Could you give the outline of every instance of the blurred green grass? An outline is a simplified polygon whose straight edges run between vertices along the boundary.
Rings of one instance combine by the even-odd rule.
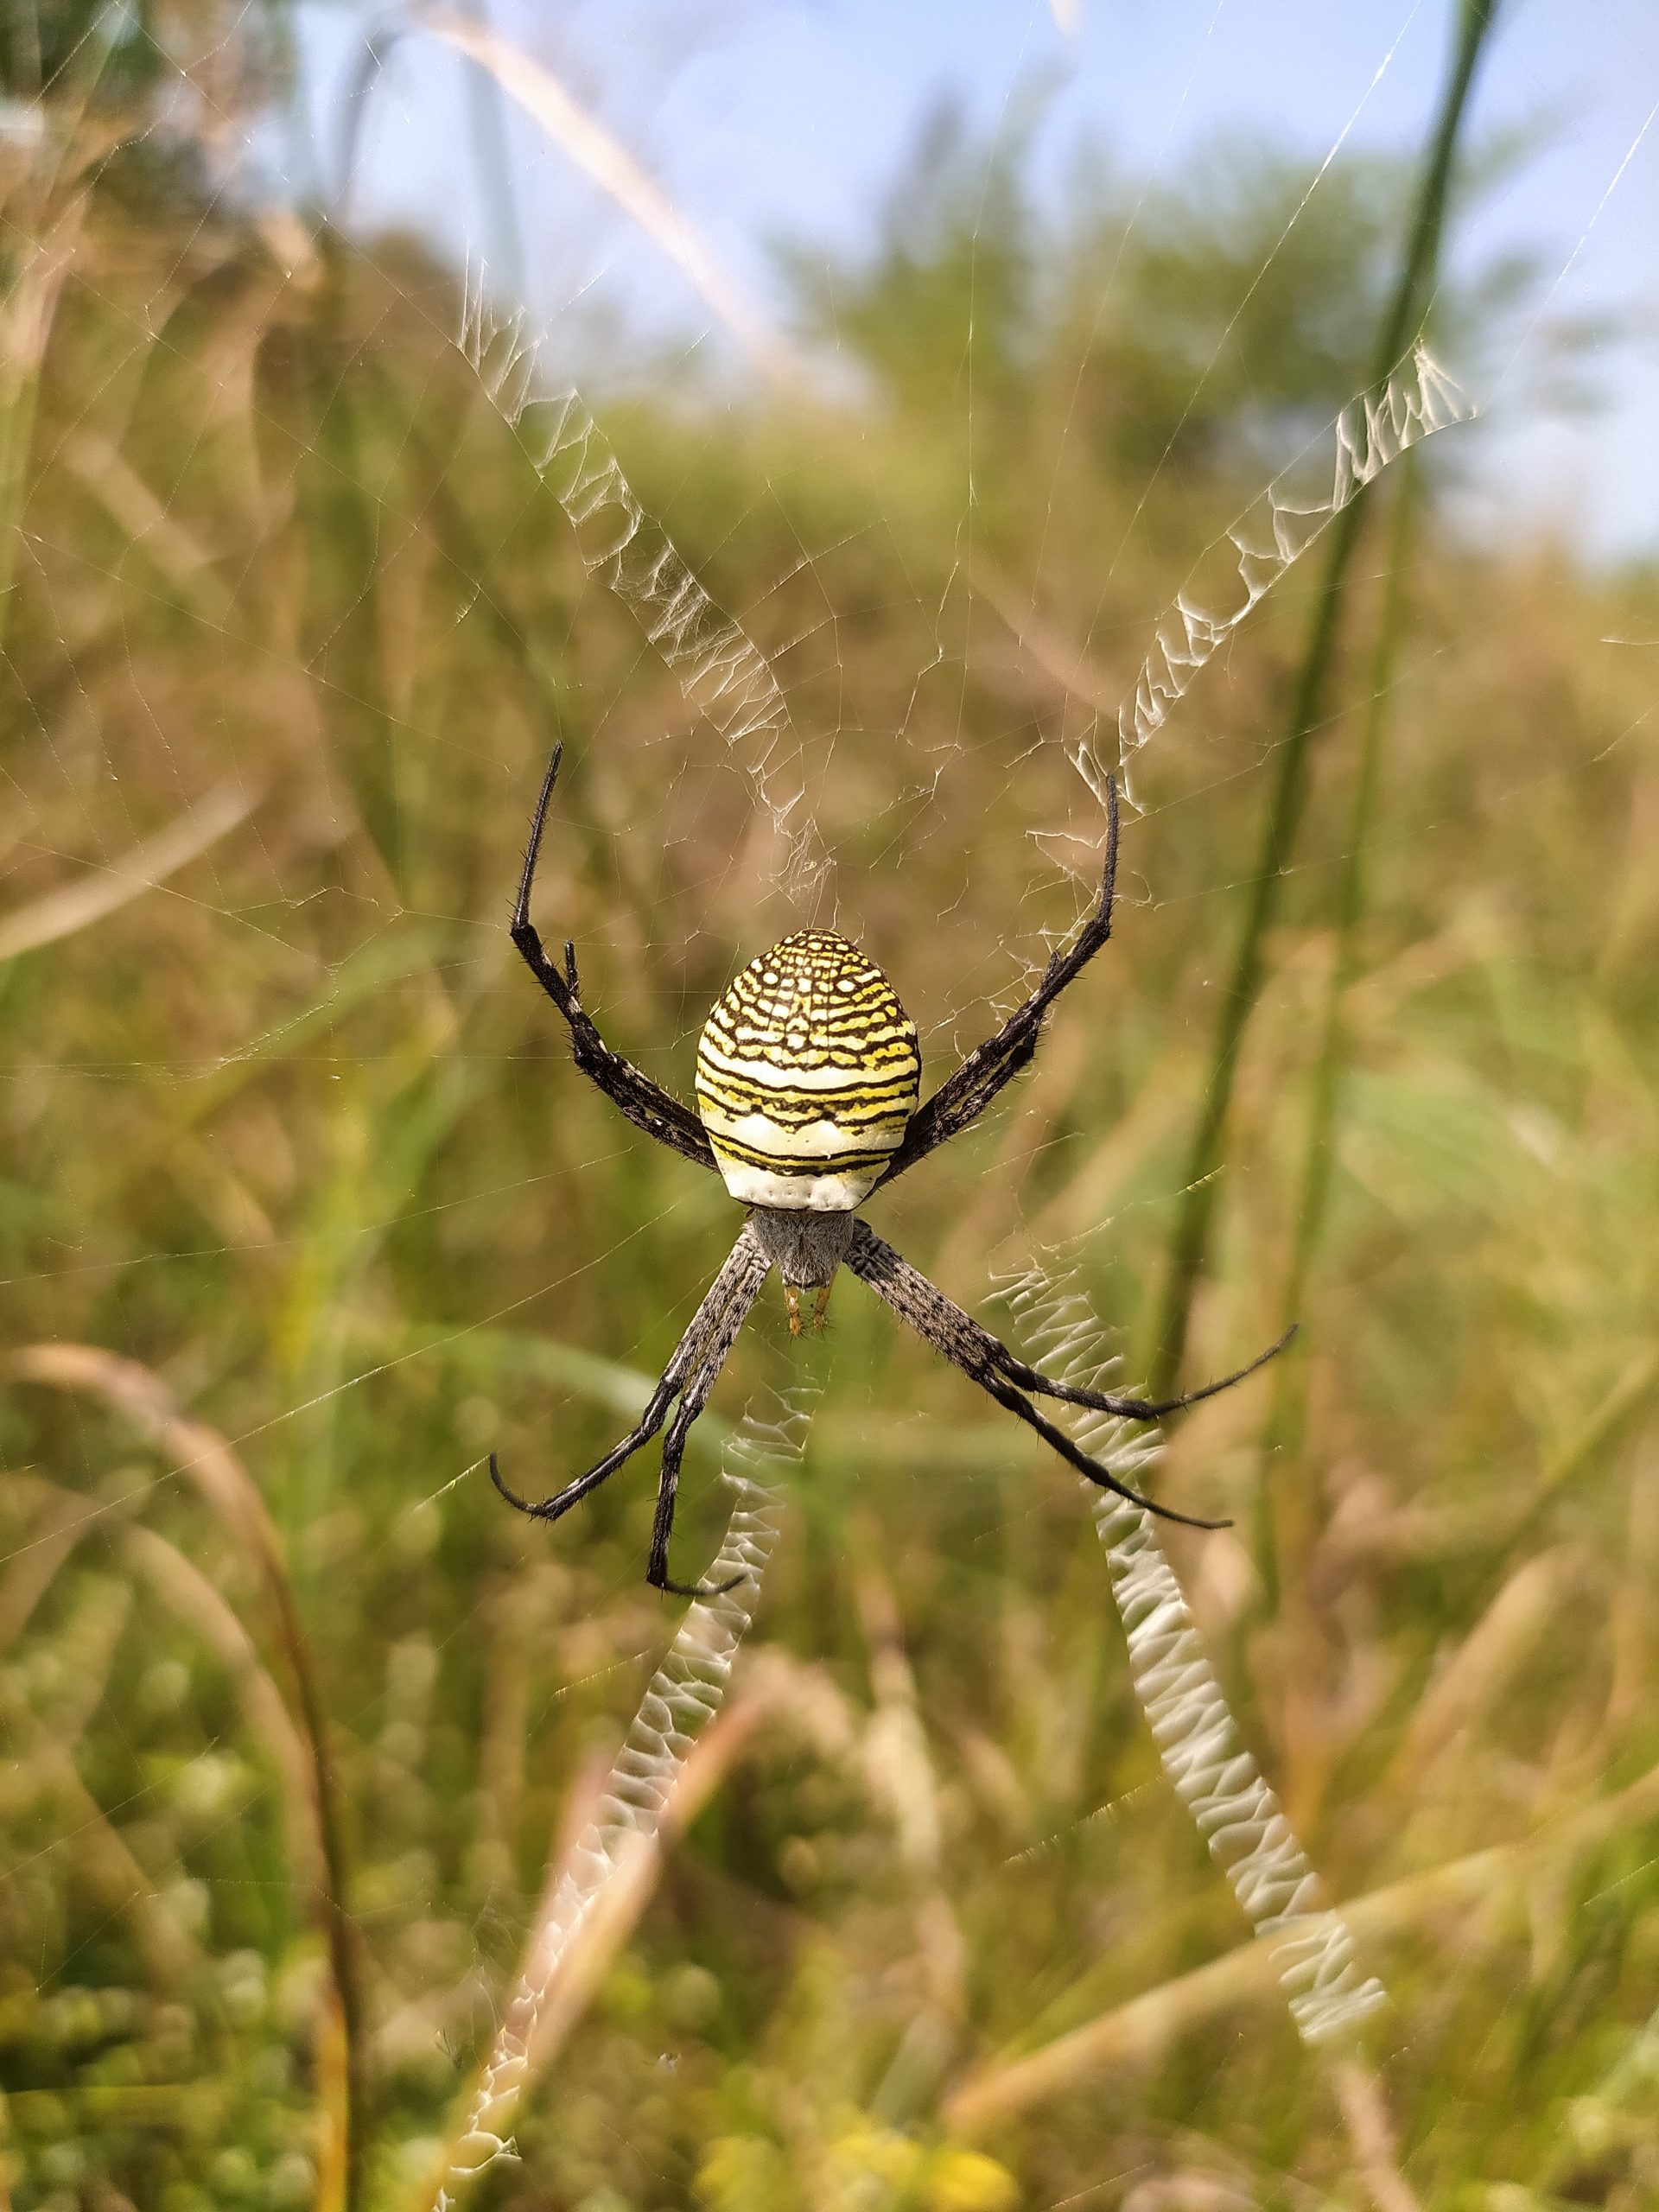
[[[456,288],[411,242],[371,251],[213,199],[190,163],[143,141],[111,154],[95,101],[49,112],[44,155],[9,149],[5,892],[0,925],[112,869],[229,781],[253,802],[186,867],[85,925],[1,962],[5,1338],[0,2054],[12,2201],[22,2208],[340,2202],[339,2120],[349,2064],[365,2116],[363,2201],[403,2206],[420,2187],[511,1976],[551,1848],[639,1697],[674,1618],[643,1587],[648,1471],[620,1478],[557,1531],[526,1528],[488,1491],[482,1454],[549,1484],[595,1456],[672,1347],[734,1225],[721,1192],[652,1149],[578,1078],[503,926],[537,774],[555,732],[571,747],[541,899],[617,1043],[688,1089],[690,1039],[733,967],[785,925],[740,783],[624,611],[586,577],[559,509],[537,485],[451,345]],[[1393,2156],[1425,2205],[1649,2202],[1659,2172],[1652,2016],[1658,774],[1640,650],[1659,626],[1651,575],[1587,579],[1546,547],[1505,556],[1460,544],[1439,518],[1433,454],[1402,593],[1323,1235],[1308,1271],[1291,1440],[1264,1480],[1309,1502],[1295,1571],[1269,1599],[1242,1541],[1172,1546],[1248,1734],[1339,1897],[1396,1899],[1366,1961],[1396,2001],[1381,2063]],[[1198,2004],[1179,2034],[1124,2012],[1116,2058],[982,2144],[950,2135],[951,2094],[975,2070],[1128,2006],[1232,1950],[1246,1931],[1162,1782],[1071,1480],[849,1284],[809,1357],[827,1387],[758,1637],[790,1669],[520,2120],[521,2166],[498,2170],[479,2202],[581,2208],[1367,2202],[1365,2170],[1328,2074],[1300,2050],[1272,1993]],[[1172,195],[1121,248],[1121,212],[1103,182],[1057,238],[949,132],[927,153],[882,259],[839,274],[837,321],[881,403],[858,417],[756,407],[740,437],[666,381],[606,419],[645,504],[776,659],[840,864],[841,912],[922,1017],[937,1077],[1072,895],[1028,833],[1096,827],[1051,739],[1097,683],[1115,696],[1193,553],[1287,450],[1363,382],[1402,178],[1354,172],[1274,276],[1194,411],[1195,365],[1207,359],[1302,181],[1261,149]],[[1016,1099],[880,1210],[897,1242],[957,1296],[982,1306],[991,1267],[1083,1238],[1091,1294],[1131,1336],[1150,1318],[1266,777],[1308,612],[1300,569],[1195,698],[1153,772],[1117,941],[1073,996]],[[1255,1350],[1295,1253],[1306,1139],[1338,920],[1385,537],[1373,530],[1226,1141],[1221,1234],[1193,1313],[1193,1372]],[[1177,1434],[1165,1492],[1195,1510],[1254,1511],[1263,1482],[1264,1386],[1212,1402]],[[691,1462],[683,1556],[712,1548],[719,1507],[707,1480],[719,1422],[795,1357],[768,1300],[720,1392]],[[1044,625],[1094,665],[1023,646],[994,609],[1033,596]],[[931,1872],[904,1848],[906,1790],[936,1813]],[[330,1967],[316,1886],[344,1889],[350,1930]],[[1109,257],[1122,312],[1104,327],[1084,313]],[[1477,334],[1499,303],[1477,286],[1452,304]]]

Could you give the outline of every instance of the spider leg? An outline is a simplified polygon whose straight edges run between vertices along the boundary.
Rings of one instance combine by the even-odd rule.
[[[976,1374],[972,1376],[995,1400],[1035,1430],[1059,1455],[1092,1483],[1113,1491],[1157,1517],[1205,1531],[1214,1531],[1232,1526],[1230,1519],[1208,1519],[1186,1514],[1160,1503],[1125,1484],[1100,1463],[1089,1458],[1065,1432],[1047,1421],[1012,1386],[997,1378]]]
[[[530,916],[531,897],[549,809],[563,754],[563,744],[555,746],[536,807],[510,931],[513,944],[570,1029],[575,1063],[634,1125],[686,1158],[713,1171],[716,1165],[706,1135],[696,1113],[605,1044],[594,1021],[582,1007],[574,945],[566,941],[563,971],[548,956]]]
[[[907,1294],[915,1301],[936,1300],[943,1325],[948,1325],[975,1354],[1019,1389],[1134,1420],[1150,1421],[1185,1408],[1223,1392],[1248,1377],[1284,1350],[1298,1332],[1294,1324],[1278,1340],[1238,1370],[1190,1392],[1161,1402],[1085,1389],[1047,1376],[1027,1363],[861,1223],[855,1231],[855,1243],[861,1235],[889,1257],[884,1263],[905,1279]]]
[[[744,1318],[753,1303],[771,1264],[760,1251],[747,1224],[691,1320],[634,1427],[594,1466],[539,1503],[526,1501],[509,1488],[501,1474],[496,1453],[490,1454],[489,1468],[493,1484],[511,1505],[532,1517],[556,1521],[594,1490],[658,1432],[675,1398],[701,1385],[695,1411],[701,1411]],[[679,1427],[681,1448],[695,1410]],[[711,1349],[720,1347],[709,1367]]]
[[[1046,1010],[1110,937],[1119,832],[1119,813],[1116,782],[1108,777],[1108,846],[1100,890],[1088,918],[1070,946],[1057,950],[1033,992],[993,1036],[981,1044],[912,1116],[901,1142],[880,1179],[884,1184],[970,1126],[1034,1056]]]
[[[1284,1351],[1298,1333],[1299,1324],[1293,1324],[1281,1337],[1240,1369],[1189,1392],[1165,1401],[1151,1401],[1091,1391],[1055,1382],[1007,1356],[1010,1363],[1005,1372],[1022,1368],[1023,1376],[1031,1377],[1021,1385],[1067,1402],[1140,1421],[1152,1421],[1220,1394],[1249,1376]]]
[[[855,1224],[846,1264],[930,1344],[998,1402],[1037,1432],[1058,1454],[1089,1479],[1160,1517],[1206,1530],[1229,1526],[1229,1522],[1200,1519],[1160,1504],[1126,1485],[1035,1409],[1021,1394],[1022,1386],[1101,1410],[1126,1411],[1143,1402],[1110,1399],[1052,1382],[1022,1363],[861,1221]],[[1150,1408],[1138,1417],[1154,1417]]]
[[[668,1574],[668,1558],[681,1462],[688,1432],[702,1410],[740,1331],[761,1288],[770,1264],[763,1259],[758,1269],[740,1285],[715,1324],[695,1367],[685,1381],[681,1400],[665,1437],[646,1580],[654,1588],[697,1599],[725,1593],[747,1578],[742,1573],[718,1585],[680,1583]]]
[[[502,1497],[521,1513],[550,1521],[561,1517],[595,1488],[660,1430],[674,1394],[660,1382],[636,1427],[596,1465],[547,1498],[534,1503],[520,1497],[507,1484],[499,1469],[498,1455],[492,1451],[488,1463],[492,1482]]]

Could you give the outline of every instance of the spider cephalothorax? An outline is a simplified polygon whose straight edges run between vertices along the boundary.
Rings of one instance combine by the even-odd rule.
[[[669,1578],[668,1548],[683,1445],[769,1273],[778,1268],[797,1332],[799,1289],[817,1289],[820,1321],[835,1274],[845,1264],[931,1344],[1090,1479],[1166,1518],[1213,1529],[1132,1491],[1029,1403],[1033,1394],[1147,1421],[1227,1389],[1282,1347],[1278,1344],[1236,1375],[1164,1403],[1084,1389],[1046,1376],[1016,1357],[855,1217],[868,1195],[971,1124],[1034,1053],[1046,1009],[1110,935],[1118,824],[1116,789],[1109,784],[1109,840],[1102,887],[1094,908],[1069,948],[1055,952],[1029,998],[920,1106],[917,1033],[883,972],[855,945],[830,931],[798,931],[751,963],[713,1008],[698,1046],[696,1114],[605,1045],[582,1004],[574,946],[566,942],[563,970],[549,959],[529,914],[531,891],[563,747],[555,750],[539,796],[512,926],[512,941],[570,1027],[575,1060],[633,1123],[697,1165],[719,1171],[731,1193],[753,1209],[633,1429],[597,1464],[542,1503],[527,1503],[507,1489],[493,1453],[491,1477],[512,1505],[537,1517],[557,1519],[667,1424],[648,1572],[652,1586],[688,1596],[715,1593]]]

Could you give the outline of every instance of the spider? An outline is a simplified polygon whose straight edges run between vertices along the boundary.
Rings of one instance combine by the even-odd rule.
[[[704,1598],[736,1586],[680,1584],[668,1574],[668,1555],[683,1446],[772,1267],[781,1276],[792,1335],[802,1332],[798,1292],[817,1290],[815,1321],[821,1327],[836,1270],[844,1263],[931,1344],[1087,1478],[1164,1518],[1207,1530],[1224,1526],[1161,1506],[1125,1485],[1030,1404],[1027,1393],[1148,1422],[1230,1389],[1281,1351],[1293,1332],[1233,1375],[1160,1403],[1086,1389],[1049,1377],[1020,1359],[856,1217],[866,1198],[969,1127],[1034,1055],[1046,1012],[1110,936],[1118,834],[1116,787],[1108,782],[1109,833],[1103,880],[1095,905],[1070,947],[1056,950],[1028,999],[921,1105],[917,1032],[883,972],[855,944],[826,931],[803,931],[783,939],[741,973],[711,1012],[698,1046],[695,1112],[607,1046],[582,1005],[574,944],[565,942],[563,970],[547,955],[529,913],[534,877],[563,747],[555,747],[537,800],[511,928],[512,942],[570,1028],[575,1063],[635,1126],[699,1166],[715,1171],[750,1211],[731,1251],[674,1351],[635,1427],[593,1466],[542,1502],[525,1501],[507,1487],[493,1452],[488,1463],[493,1484],[517,1510],[548,1522],[562,1517],[659,1432],[678,1400],[664,1440],[646,1580],[657,1590]]]

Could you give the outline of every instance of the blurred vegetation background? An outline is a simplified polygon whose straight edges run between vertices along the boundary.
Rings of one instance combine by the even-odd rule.
[[[243,133],[287,99],[289,25],[282,10],[72,1],[0,17],[6,307],[1,353],[0,2196],[31,2212],[349,2204],[415,2209],[488,2042],[547,1870],[582,1818],[677,1616],[642,1581],[652,1480],[642,1463],[555,1532],[499,1505],[480,1469],[550,1488],[609,1443],[676,1340],[735,1226],[730,1203],[632,1133],[570,1065],[503,927],[537,777],[561,734],[570,748],[538,895],[550,939],[569,933],[607,1033],[687,1093],[708,1003],[786,923],[774,855],[718,739],[584,570],[568,526],[455,350],[457,274],[414,240],[365,241],[226,184]],[[1394,1999],[1366,2069],[1343,2071],[1299,2047],[1272,1984],[1204,1978],[1249,1930],[1162,1777],[1071,1478],[849,1283],[823,1346],[791,1347],[768,1300],[694,1436],[680,1571],[713,1548],[717,1444],[752,1390],[804,1370],[824,1386],[810,1449],[696,1815],[573,2005],[518,2128],[474,2200],[495,2208],[1649,2204],[1659,2187],[1659,577],[1460,542],[1440,497],[1455,440],[1389,474],[1355,562],[1337,679],[1246,1038],[1192,1317],[1191,1380],[1249,1356],[1291,1300],[1304,1334],[1273,1380],[1207,1404],[1174,1435],[1163,1491],[1238,1526],[1170,1545],[1248,1738]],[[1338,165],[1269,258],[1307,177],[1268,146],[1217,147],[1207,165],[1134,204],[1104,163],[1046,216],[1023,190],[1020,147],[990,155],[943,110],[897,186],[879,251],[866,261],[788,255],[803,346],[833,331],[862,396],[836,408],[636,372],[603,415],[628,474],[721,605],[778,665],[810,764],[845,928],[863,936],[922,1021],[935,1079],[1065,927],[1100,832],[1053,739],[1112,709],[1197,551],[1363,383],[1394,276],[1414,164]],[[1010,1103],[878,1206],[879,1226],[954,1294],[983,1311],[992,1270],[1074,1239],[1099,1313],[1149,1357],[1192,1132],[1316,586],[1311,561],[1264,605],[1147,765],[1113,943]],[[1096,2050],[1047,2093],[970,2133],[963,2086],[1089,2026]],[[1471,359],[1522,300],[1527,268],[1506,265],[1441,293],[1432,327]]]

